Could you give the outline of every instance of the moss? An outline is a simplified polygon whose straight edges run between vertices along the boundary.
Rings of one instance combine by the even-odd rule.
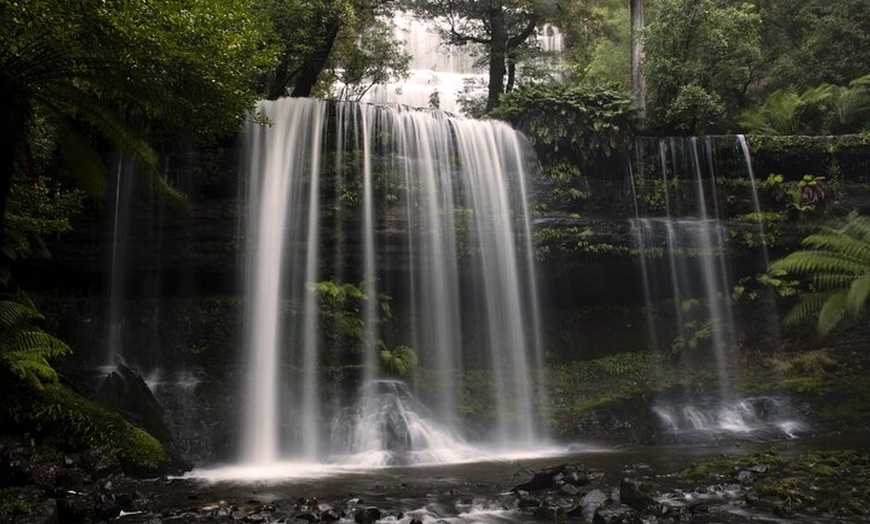
[[[17,517],[30,514],[32,510],[32,505],[21,497],[23,489],[18,487],[0,489],[0,517]]]
[[[160,472],[169,467],[170,460],[165,450],[158,440],[143,430],[131,424],[119,414],[100,407],[61,385],[55,384],[39,390],[18,386],[7,391],[4,400],[5,414],[18,430],[55,445],[60,448],[73,450],[103,447],[118,457],[126,472],[137,474],[151,474]]]
[[[774,451],[753,454],[743,457],[728,457],[696,465],[680,474],[681,478],[696,480],[714,477],[734,477],[741,471],[749,470],[753,473],[744,486],[747,503],[760,509],[788,514],[798,512],[815,516],[852,517],[867,515],[870,510],[870,455],[852,450],[835,451],[817,451],[806,453],[796,458],[785,457]]]
[[[590,411],[604,406],[612,402],[613,398],[606,396],[602,397],[583,399],[572,403],[569,409],[572,416],[582,416]]]

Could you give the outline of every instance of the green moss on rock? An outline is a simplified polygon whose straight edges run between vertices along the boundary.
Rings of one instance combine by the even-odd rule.
[[[12,426],[21,433],[27,433],[40,440],[48,442],[62,449],[76,450],[103,447],[118,458],[127,473],[142,475],[157,474],[170,468],[170,459],[161,443],[148,433],[130,423],[121,415],[98,406],[59,384],[51,384],[39,390],[20,385],[4,393],[3,405],[5,409],[0,418],[9,419],[7,427]]]

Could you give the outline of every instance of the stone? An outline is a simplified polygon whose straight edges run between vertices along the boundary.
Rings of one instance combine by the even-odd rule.
[[[85,467],[95,478],[103,478],[109,475],[121,472],[121,464],[117,457],[111,453],[107,446],[100,446],[87,451],[84,455]]]
[[[61,522],[80,522],[93,521],[96,510],[96,503],[93,498],[85,494],[80,493],[68,494],[68,495],[57,502],[58,517]]]
[[[527,494],[524,496],[520,496],[517,502],[517,507],[521,509],[536,508],[541,506],[541,500],[533,496]]]
[[[575,496],[580,492],[581,488],[573,484],[566,483],[561,485],[558,489],[559,493],[569,496]]]
[[[354,521],[358,524],[372,524],[377,521],[381,518],[381,512],[378,508],[374,507],[367,507],[362,509],[358,510],[354,513]]]
[[[656,501],[653,497],[648,488],[641,482],[637,480],[629,478],[624,478],[620,484],[620,497],[621,503],[625,504],[635,509],[643,511],[650,506],[655,505]]]
[[[565,513],[564,509],[558,506],[547,505],[536,508],[533,513],[536,518],[554,521],[564,517]]]

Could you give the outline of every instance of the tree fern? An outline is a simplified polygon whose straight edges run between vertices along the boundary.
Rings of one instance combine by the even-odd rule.
[[[31,308],[15,302],[0,301],[0,361],[22,380],[38,388],[42,388],[46,384],[57,382],[57,375],[48,360],[71,352],[70,348],[62,341],[42,330],[38,324],[44,320],[41,314]]]
[[[852,213],[840,227],[827,227],[815,234],[808,236],[802,243],[803,249],[771,264],[771,271],[783,271],[789,274],[809,277],[810,287],[808,293],[801,297],[801,302],[788,313],[784,320],[788,324],[794,324],[817,314],[817,329],[822,336],[830,333],[846,315],[857,316],[861,314],[870,296],[870,218]]]

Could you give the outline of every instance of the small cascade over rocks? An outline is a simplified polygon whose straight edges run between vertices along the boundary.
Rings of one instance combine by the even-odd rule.
[[[730,402],[724,402],[709,398],[681,404],[659,404],[654,407],[654,411],[661,421],[666,433],[682,440],[701,439],[706,440],[713,436],[728,434],[751,435],[765,435],[794,437],[808,429],[806,425],[796,418],[789,403],[780,398],[761,396],[743,398]]]
[[[258,109],[272,124],[268,126],[251,125],[246,133],[247,235],[249,242],[247,272],[247,330],[241,461],[247,465],[267,466],[285,459],[378,465],[460,459],[469,442],[492,449],[533,448],[547,433],[537,416],[540,399],[532,371],[540,368],[537,297],[532,259],[525,159],[528,146],[522,137],[505,124],[461,119],[444,113],[309,99],[285,99],[261,103]],[[416,401],[408,384],[387,380],[382,360],[400,346],[410,346],[420,364],[415,377],[425,398]],[[351,306],[337,298],[347,284],[359,285],[354,295],[362,304]],[[481,412],[470,420],[461,407],[469,403]],[[392,296],[396,306],[385,310],[382,295]],[[403,312],[393,320],[391,310]],[[328,281],[326,292],[317,286]]]

